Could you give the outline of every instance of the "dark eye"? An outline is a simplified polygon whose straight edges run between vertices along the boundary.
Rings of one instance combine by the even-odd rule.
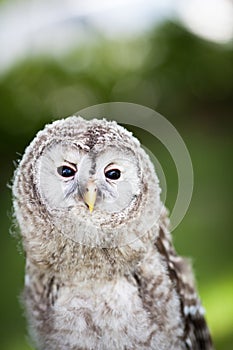
[[[64,165],[57,168],[57,170],[58,174],[62,176],[63,177],[67,177],[65,178],[72,177],[74,176],[76,171],[72,168],[68,166]]]
[[[120,178],[121,174],[120,170],[118,169],[112,169],[105,172],[105,177],[112,180],[116,180]]]

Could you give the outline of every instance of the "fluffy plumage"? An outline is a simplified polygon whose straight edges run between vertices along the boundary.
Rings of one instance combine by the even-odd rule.
[[[26,257],[24,301],[31,335],[37,348],[49,350],[88,349],[109,350],[134,349],[175,350],[179,349],[206,350],[212,349],[212,345],[202,308],[195,289],[192,272],[187,261],[176,255],[168,228],[169,223],[166,210],[160,200],[160,190],[157,177],[148,156],[140,146],[139,141],[126,130],[115,123],[104,120],[95,120],[87,121],[79,117],[72,117],[49,124],[40,131],[27,149],[15,173],[13,189],[15,216],[19,225]]]

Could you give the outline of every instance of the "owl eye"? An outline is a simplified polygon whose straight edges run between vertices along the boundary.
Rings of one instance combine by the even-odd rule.
[[[76,170],[69,166],[65,165],[58,167],[57,170],[58,174],[62,176],[63,177],[67,177],[65,178],[72,177],[75,175],[76,171]]]
[[[105,172],[105,177],[112,180],[116,180],[120,178],[121,174],[121,171],[118,169],[112,169]]]

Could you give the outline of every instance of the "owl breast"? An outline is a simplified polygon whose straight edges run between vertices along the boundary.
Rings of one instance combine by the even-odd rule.
[[[172,285],[164,272],[164,267],[156,257],[152,259],[148,257],[140,266],[138,272],[144,275],[140,289],[136,275],[125,275],[110,281],[94,279],[90,280],[73,280],[72,284],[64,284],[59,288],[53,288],[50,281],[50,293],[56,292],[54,297],[49,296],[48,310],[41,310],[38,318],[38,306],[34,305],[36,323],[34,328],[39,332],[35,338],[42,340],[43,344],[38,345],[40,349],[60,350],[81,349],[113,350],[140,349],[170,350],[185,349],[181,341],[183,330],[181,326],[182,322],[180,315],[180,305],[176,294]],[[157,264],[156,271],[157,276],[152,281],[148,264],[152,265]],[[40,324],[51,329],[47,332],[40,328]],[[39,334],[41,329],[43,337]],[[46,320],[42,319],[45,314]]]

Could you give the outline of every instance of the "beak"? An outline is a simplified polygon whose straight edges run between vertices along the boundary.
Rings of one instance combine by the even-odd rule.
[[[93,211],[96,200],[97,194],[97,188],[94,182],[90,180],[87,184],[85,190],[83,197],[85,203],[88,205],[90,213]]]

